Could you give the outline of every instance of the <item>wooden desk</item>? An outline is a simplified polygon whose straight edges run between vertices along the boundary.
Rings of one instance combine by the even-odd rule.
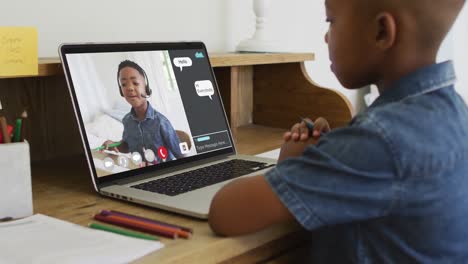
[[[211,54],[210,57],[224,105],[234,133],[238,127],[253,124],[281,128],[288,128],[302,116],[307,116],[313,118],[320,116],[326,117],[332,127],[344,126],[351,118],[352,110],[349,101],[338,92],[320,87],[309,78],[305,70],[304,62],[315,59],[312,53],[263,54],[229,53],[227,54]],[[0,98],[10,121],[22,112],[24,106],[28,107],[31,124],[30,129],[26,129],[25,136],[29,141],[31,146],[31,157],[33,161],[46,160],[69,156],[74,156],[82,154],[82,146],[68,90],[59,59],[41,59],[39,65],[39,75],[0,79]]]
[[[166,247],[137,261],[137,263],[217,263],[221,262],[238,263],[253,263],[277,258],[292,250],[296,250],[303,242],[306,236],[296,224],[287,224],[275,226],[251,235],[234,238],[223,238],[215,236],[210,229],[206,221],[194,219],[143,206],[128,203],[99,196],[93,189],[85,161],[84,156],[79,156],[72,159],[68,158],[61,160],[42,162],[33,166],[33,186],[34,212],[45,214],[82,225],[86,225],[92,221],[92,215],[103,209],[113,209],[190,227],[194,229],[194,235],[190,240],[180,239],[174,240],[161,238]],[[255,126],[241,127],[238,132],[239,147],[240,153],[252,154],[279,147],[284,129],[273,129]]]

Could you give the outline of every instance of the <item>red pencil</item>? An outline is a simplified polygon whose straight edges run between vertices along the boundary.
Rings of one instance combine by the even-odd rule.
[[[172,224],[160,221],[142,217],[114,210],[103,210],[102,209],[101,214],[105,214],[108,213],[112,215],[119,215],[125,217],[132,218],[130,219],[140,220],[146,222],[158,224],[171,227],[180,229],[190,233],[193,233],[193,229]]]
[[[105,217],[117,220],[126,223],[150,229],[152,229],[160,231],[172,232],[176,233],[179,237],[186,238],[190,238],[191,234],[178,228],[171,227],[167,226],[164,226],[159,224],[146,222],[135,219],[131,219],[126,217],[124,217],[117,215],[109,215]]]
[[[177,233],[160,230],[158,230],[151,228],[143,227],[137,224],[129,223],[121,221],[118,219],[108,217],[100,214],[96,214],[93,219],[107,223],[125,227],[136,230],[153,234],[158,235],[160,236],[174,239],[178,237]]]
[[[6,118],[2,116],[0,116],[0,126],[3,137],[3,142],[6,143],[10,143],[11,141],[10,133],[8,131],[8,126]]]

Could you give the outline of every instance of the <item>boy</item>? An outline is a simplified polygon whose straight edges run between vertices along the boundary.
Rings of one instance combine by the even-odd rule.
[[[304,124],[297,125],[284,137],[288,140],[283,146],[278,166],[263,176],[248,177],[231,182],[218,192],[212,201],[209,222],[214,232],[224,235],[238,235],[256,231],[273,224],[294,219],[308,230],[317,230],[313,242],[313,263],[431,263],[468,263],[468,257],[468,152],[468,113],[466,105],[454,90],[455,76],[451,62],[435,64],[438,49],[464,4],[464,0],[326,0],[327,18],[330,26],[325,38],[328,43],[332,69],[343,86],[351,89],[377,83],[381,95],[367,111],[356,116],[347,127],[327,132],[315,146],[305,144],[309,133]]]
[[[118,152],[138,152],[142,157],[146,157],[144,150],[151,150],[153,158],[157,160],[157,162],[161,162],[167,159],[168,161],[183,157],[179,147],[179,139],[174,128],[168,119],[162,114],[154,109],[147,99],[151,96],[152,91],[149,87],[148,80],[145,72],[141,66],[134,62],[126,59],[119,64],[117,74],[117,80],[119,88],[119,92],[132,107],[129,113],[124,116],[122,122],[124,126],[123,136],[119,146],[112,148]],[[167,151],[167,158],[163,159],[156,154],[163,146]],[[109,145],[116,143],[110,140],[103,142],[104,149],[109,149]]]

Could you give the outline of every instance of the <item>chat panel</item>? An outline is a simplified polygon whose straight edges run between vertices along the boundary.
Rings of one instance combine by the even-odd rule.
[[[232,146],[229,136],[228,128],[225,117],[224,110],[222,106],[221,99],[216,88],[216,83],[212,76],[208,58],[203,50],[171,50],[169,53],[181,96],[194,140],[197,149],[197,153],[205,152]],[[198,137],[208,139],[201,141],[195,141]]]

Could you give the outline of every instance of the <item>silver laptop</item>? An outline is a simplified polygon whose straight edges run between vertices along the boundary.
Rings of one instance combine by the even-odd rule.
[[[78,123],[93,184],[97,192],[105,196],[146,205],[203,219],[207,218],[211,201],[216,192],[224,185],[235,178],[257,175],[274,166],[274,160],[251,156],[237,155],[235,146],[205,46],[202,42],[182,42],[178,43],[118,43],[64,44],[60,46],[60,55]]]

